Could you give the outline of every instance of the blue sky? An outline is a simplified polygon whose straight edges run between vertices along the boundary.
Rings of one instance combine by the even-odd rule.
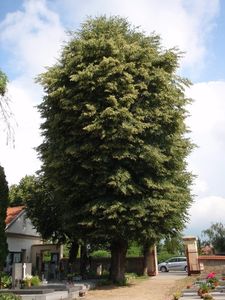
[[[154,31],[162,36],[162,43],[166,48],[177,46],[185,53],[180,62],[179,74],[189,78],[193,83],[192,87],[186,91],[187,96],[194,98],[193,104],[189,107],[190,115],[187,122],[192,132],[190,137],[198,146],[188,159],[189,168],[197,177],[193,186],[194,202],[190,209],[190,220],[186,230],[186,234],[198,234],[213,222],[224,220],[225,208],[225,187],[224,183],[225,165],[225,75],[225,1],[218,0],[91,0],[3,0],[0,3],[0,68],[7,73],[9,80],[8,94],[11,99],[11,107],[14,114],[13,124],[15,133],[15,147],[11,144],[6,145],[6,139],[2,138],[0,142],[0,163],[5,169],[9,184],[18,183],[23,176],[33,174],[41,166],[34,149],[41,143],[39,128],[41,120],[36,108],[37,104],[41,102],[43,94],[41,87],[34,83],[34,79],[38,74],[44,71],[46,66],[51,66],[60,54],[61,46],[68,38],[66,32],[70,30],[77,30],[80,24],[87,16],[112,15],[119,15],[126,18],[133,24],[140,27],[148,34]],[[4,133],[4,124],[0,121],[0,130]]]

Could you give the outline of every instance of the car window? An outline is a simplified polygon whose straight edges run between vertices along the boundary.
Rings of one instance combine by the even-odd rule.
[[[173,262],[177,262],[177,258],[172,258],[167,261],[168,263]]]
[[[178,258],[178,261],[181,262],[186,262],[186,258],[185,257],[183,258]]]

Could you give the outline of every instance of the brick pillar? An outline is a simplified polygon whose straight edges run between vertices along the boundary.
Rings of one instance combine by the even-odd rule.
[[[200,272],[200,267],[198,259],[197,239],[197,238],[193,236],[187,236],[183,238],[185,246],[185,251],[187,259],[188,265],[188,273],[189,277],[191,274],[199,274]]]

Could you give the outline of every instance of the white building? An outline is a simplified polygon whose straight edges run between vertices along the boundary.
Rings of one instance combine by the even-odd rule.
[[[7,209],[6,228],[6,233],[9,253],[7,258],[6,265],[6,271],[10,271],[13,263],[18,262],[31,262],[31,249],[33,245],[38,245],[42,244],[42,240],[40,235],[33,226],[29,218],[27,218],[25,209],[22,205],[17,207],[10,207]]]
[[[6,233],[9,253],[6,260],[6,264],[5,271],[11,273],[13,263],[32,263],[32,268],[34,272],[35,269],[35,274],[45,274],[45,278],[49,278],[53,279],[57,277],[57,272],[56,272],[59,268],[59,262],[63,255],[63,247],[64,246],[50,243],[43,243],[42,237],[36,230],[32,224],[30,219],[27,217],[25,207],[23,206],[19,206],[17,207],[10,207],[7,209],[6,228]]]

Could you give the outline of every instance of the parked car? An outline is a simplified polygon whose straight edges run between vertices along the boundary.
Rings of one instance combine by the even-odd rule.
[[[158,270],[162,272],[168,272],[173,270],[174,271],[186,271],[187,273],[187,261],[186,257],[174,257],[167,260],[166,261],[159,264],[158,265]]]

